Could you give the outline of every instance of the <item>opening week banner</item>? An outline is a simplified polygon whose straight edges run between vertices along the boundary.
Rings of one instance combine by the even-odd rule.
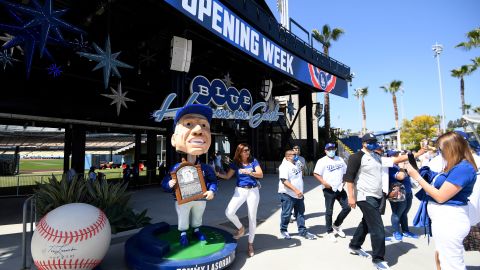
[[[326,72],[286,50],[263,35],[234,13],[217,0],[166,0],[164,1],[176,9],[233,46],[268,66],[302,82],[323,91],[343,97],[348,97],[348,86],[346,81]]]

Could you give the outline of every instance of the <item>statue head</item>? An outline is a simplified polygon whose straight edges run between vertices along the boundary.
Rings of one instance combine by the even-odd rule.
[[[211,144],[211,140],[210,123],[212,118],[213,112],[211,108],[205,105],[199,104],[190,104],[178,110],[174,119],[174,134],[172,135],[171,142],[172,146],[179,152],[191,155],[201,155],[207,152]]]

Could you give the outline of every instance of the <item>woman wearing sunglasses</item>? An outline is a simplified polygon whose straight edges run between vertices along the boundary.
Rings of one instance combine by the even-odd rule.
[[[463,241],[469,232],[470,226],[468,211],[468,198],[471,194],[476,180],[477,165],[474,160],[466,140],[460,135],[454,132],[448,132],[439,137],[437,141],[437,148],[439,149],[445,165],[443,171],[436,175],[430,183],[424,180],[417,171],[408,165],[407,167],[408,173],[424,190],[428,196],[427,210],[431,220],[432,232],[435,242],[436,251],[441,269],[466,269],[464,258],[464,250]]]
[[[227,173],[223,174],[217,172],[217,177],[227,180],[231,178],[235,174],[237,179],[235,191],[233,196],[229,203],[225,212],[228,219],[235,225],[238,230],[234,238],[238,239],[245,234],[245,228],[239,219],[236,213],[240,206],[247,201],[249,225],[248,254],[250,257],[254,255],[253,243],[255,235],[257,210],[260,198],[259,189],[259,184],[256,180],[263,178],[263,172],[258,162],[251,154],[251,150],[248,144],[242,143],[237,146],[234,158]]]

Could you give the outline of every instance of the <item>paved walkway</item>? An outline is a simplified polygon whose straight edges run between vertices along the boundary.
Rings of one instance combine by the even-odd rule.
[[[318,186],[317,181],[312,177],[306,177],[305,182],[306,222],[311,232],[320,237],[316,240],[306,240],[296,234],[296,223],[291,223],[289,229],[293,237],[289,240],[279,239],[280,206],[277,193],[278,180],[277,175],[267,175],[262,182],[261,197],[258,213],[258,226],[255,241],[256,256],[247,259],[246,253],[247,237],[242,237],[239,241],[236,259],[229,269],[258,269],[273,266],[277,269],[293,269],[297,270],[310,269],[353,269],[357,270],[374,269],[371,260],[348,254],[348,243],[356,228],[361,218],[361,213],[358,208],[352,211],[346,219],[343,226],[344,230],[347,235],[345,239],[337,238],[338,242],[334,243],[322,237],[325,232],[324,203],[323,193]],[[386,259],[393,269],[415,270],[420,269],[434,269],[433,253],[434,245],[431,239],[430,245],[425,237],[418,239],[406,239],[402,242],[387,242]],[[165,221],[171,224],[176,224],[176,216],[171,195],[163,192],[159,187],[136,191],[132,197],[133,207],[140,211],[147,208],[153,222]],[[0,226],[0,269],[16,270],[21,268],[20,254],[21,234],[13,233],[21,227],[13,225],[8,225],[3,222]],[[233,192],[235,184],[234,179],[220,182],[219,192],[214,200],[208,203],[204,218],[204,224],[218,227],[234,232],[233,227],[224,216],[224,211]],[[123,244],[132,232],[125,232],[113,237],[111,247],[102,264],[102,270],[128,270],[123,259]],[[480,270],[480,252],[467,252],[465,258],[469,270]],[[390,220],[391,210],[387,205],[387,213],[383,218],[387,233],[391,235]],[[237,213],[245,225],[248,226],[246,204]],[[411,221],[418,206],[418,201],[414,200],[413,206],[409,216]],[[369,252],[371,251],[370,240],[368,236],[363,248]],[[340,206],[335,203],[334,216],[338,213]],[[0,213],[3,213],[4,204],[1,200]],[[421,233],[420,229],[412,228],[412,232]]]

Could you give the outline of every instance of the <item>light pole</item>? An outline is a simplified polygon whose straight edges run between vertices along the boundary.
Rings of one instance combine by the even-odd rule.
[[[437,64],[439,80],[440,90],[441,111],[441,125],[442,133],[445,133],[446,128],[445,123],[445,114],[444,109],[443,94],[443,90],[441,74],[440,65],[440,54],[443,50],[443,46],[439,44],[436,41],[436,44],[432,46],[432,50],[434,51],[434,56],[437,60]]]

